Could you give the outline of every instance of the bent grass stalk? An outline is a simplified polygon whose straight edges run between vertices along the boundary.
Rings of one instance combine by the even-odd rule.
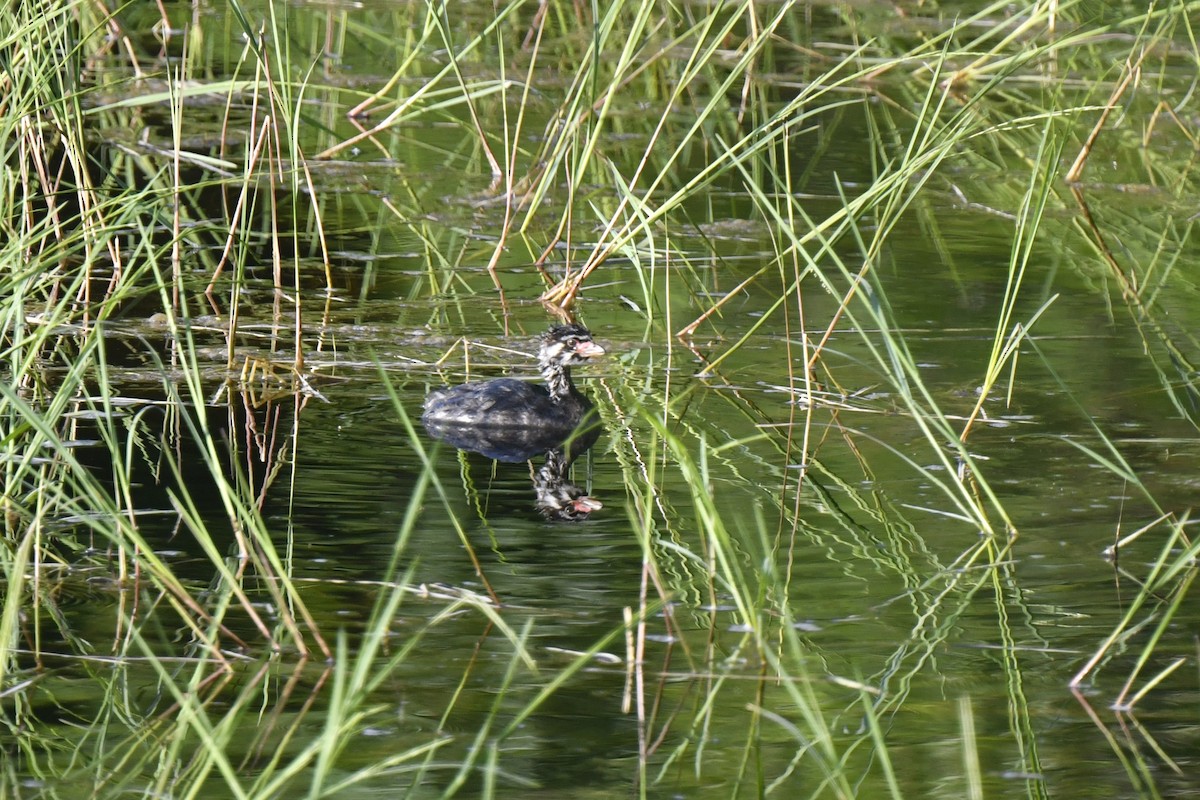
[[[823,111],[829,108],[816,102],[827,94],[843,88],[858,77],[836,67],[819,80],[811,82],[770,119],[730,145],[721,147],[715,157],[683,185],[658,202],[652,202],[656,192],[672,172],[671,167],[680,162],[720,111],[728,111],[723,101],[726,94],[751,66],[783,19],[790,4],[786,4],[775,17],[758,32],[736,64],[697,113],[694,120],[656,166],[658,171],[644,190],[638,188],[676,102],[681,100],[689,84],[709,62],[723,35],[714,36],[710,41],[700,40],[689,63],[691,70],[685,69],[672,95],[664,105],[662,113],[642,158],[618,195],[617,207],[604,219],[604,232],[579,272],[544,293],[543,300],[568,307],[590,273],[643,232],[651,235],[651,225],[662,221],[688,198],[694,196],[718,176],[754,154],[772,146],[779,137],[807,122],[811,113],[809,106]],[[631,205],[643,210],[627,213],[626,208]],[[713,32],[698,27],[705,35]],[[726,28],[716,34],[728,34]]]

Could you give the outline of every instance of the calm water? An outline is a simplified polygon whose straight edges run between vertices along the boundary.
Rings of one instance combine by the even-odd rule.
[[[470,375],[532,374],[531,341],[554,320],[534,300],[543,287],[528,247],[514,241],[501,263],[502,301],[484,270],[504,209],[475,202],[490,180],[457,110],[386,135],[396,160],[366,149],[314,172],[335,264],[332,300],[316,267],[304,287],[308,378],[320,394],[301,406],[286,392],[246,410],[248,396],[223,394],[209,410],[256,487],[276,465],[262,511],[324,635],[358,645],[419,483],[426,448],[445,499],[430,491],[398,566],[432,595],[415,594],[403,604],[380,659],[418,639],[418,648],[371,693],[373,713],[334,770],[348,776],[442,733],[451,739],[414,787],[410,771],[385,772],[338,797],[439,796],[490,714],[506,726],[574,656],[618,632],[642,595],[669,605],[651,616],[644,659],[649,726],[626,708],[625,636],[605,640],[601,652],[500,743],[498,796],[614,797],[634,792],[639,751],[648,751],[649,797],[721,798],[773,788],[779,796],[819,796],[824,765],[794,732],[799,708],[746,638],[731,595],[682,552],[705,552],[695,495],[653,427],[658,419],[709,472],[706,483],[744,572],[790,570],[786,600],[802,649],[782,656],[845,744],[857,738],[865,720],[855,682],[876,688],[892,765],[905,797],[964,797],[964,709],[971,710],[986,797],[1190,797],[1199,792],[1194,602],[1183,608],[1138,685],[1179,656],[1190,661],[1143,700],[1134,727],[1109,709],[1153,629],[1141,629],[1114,648],[1095,682],[1076,695],[1066,685],[1121,620],[1166,537],[1158,528],[1112,563],[1101,551],[1161,513],[1186,510],[1195,498],[1200,444],[1171,401],[1145,352],[1159,343],[1136,326],[1065,203],[1045,225],[1014,318],[1022,321],[1050,302],[1022,353],[1010,403],[999,385],[968,445],[1021,534],[994,573],[957,562],[980,538],[930,478],[945,473],[935,452],[876,365],[851,321],[832,335],[823,364],[845,392],[845,406],[815,409],[808,456],[799,447],[804,411],[790,390],[804,370],[799,318],[771,310],[789,278],[772,273],[738,294],[686,344],[672,335],[775,256],[770,232],[734,179],[713,187],[670,241],[689,260],[658,264],[648,284],[628,258],[614,257],[587,282],[578,313],[611,355],[576,376],[600,409],[605,430],[573,474],[605,507],[576,525],[548,522],[533,509],[529,465],[495,464],[408,434],[384,382],[415,421],[426,391],[467,374],[461,341],[470,342]],[[1013,234],[1012,219],[955,196],[998,205],[1013,161],[991,172],[963,171],[932,187],[889,236],[879,281],[940,409],[965,418],[975,403],[1005,286]],[[862,119],[827,120],[832,133],[797,138],[793,158],[817,161],[805,186],[815,218],[838,206],[837,190],[871,180]],[[50,736],[77,743],[96,706],[94,674],[111,668],[64,659],[41,678],[31,701]],[[83,580],[62,605],[71,628],[103,648],[113,636],[114,597]],[[209,566],[170,513],[144,522],[168,562],[200,587],[212,580]],[[510,641],[475,610],[440,619],[450,596],[462,591],[498,597],[505,625],[524,637],[541,670],[515,669]],[[327,702],[321,659],[303,665],[290,653],[277,658],[270,693],[299,680],[287,712]],[[244,351],[270,355],[270,311],[269,267],[256,266],[247,275],[248,319],[264,331],[239,342]],[[1195,329],[1194,260],[1185,258],[1164,288],[1177,330]],[[291,9],[361,25],[398,24],[412,9],[377,1],[366,6]],[[370,87],[386,79],[380,42],[364,35],[337,69]],[[1147,492],[1119,480],[1068,440],[1099,449],[1096,427],[1110,437]],[[122,666],[133,706],[148,714],[162,702],[152,669]],[[839,304],[814,281],[803,297],[805,326],[822,332]],[[848,753],[849,774],[869,773],[860,797],[885,796],[886,786],[866,743]],[[137,504],[148,511],[169,511],[168,483],[145,469]],[[833,9],[817,7],[809,34],[814,41],[846,34]],[[337,91],[315,98],[313,112],[349,136]],[[115,369],[126,396],[148,391],[138,358]],[[30,786],[68,796],[69,788],[37,772],[28,753],[21,762]],[[458,282],[450,293],[431,290],[438,259],[451,257]],[[249,733],[230,755],[251,774],[258,764]],[[714,371],[704,368],[764,318],[768,322]],[[1163,207],[1145,199],[1120,206],[1130,216],[1153,219]],[[1156,795],[1118,755],[1144,757]],[[647,547],[663,591],[642,588]],[[163,630],[154,639],[187,654],[186,644]],[[320,732],[315,712],[293,744]],[[207,519],[225,519],[216,497],[208,496]],[[297,47],[321,26],[298,22]],[[200,331],[201,343],[219,352],[224,338]],[[650,540],[643,546],[638,518],[648,507]],[[470,776],[462,792],[482,796],[481,778]],[[250,646],[247,676],[267,657]],[[380,201],[404,197],[399,220]],[[47,625],[46,650],[66,648]],[[811,467],[797,493],[798,464],[806,457]],[[1104,179],[1134,183],[1134,167]],[[254,643],[255,628],[246,620],[236,632]],[[203,469],[189,488],[206,498]],[[106,722],[117,736],[131,721]]]

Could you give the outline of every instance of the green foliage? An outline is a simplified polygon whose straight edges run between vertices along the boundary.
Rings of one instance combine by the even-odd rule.
[[[870,4],[583,2],[300,4],[273,1],[120,5],[53,0],[12,4],[0,18],[0,415],[5,495],[0,570],[0,796],[26,797],[28,781],[64,796],[337,797],[362,789],[495,797],[541,785],[522,738],[568,688],[596,673],[620,681],[638,748],[621,765],[641,798],[721,787],[722,796],[926,796],[888,732],[968,616],[988,617],[1016,762],[1003,765],[1027,796],[1048,796],[1016,611],[1029,609],[1015,564],[1024,520],[990,470],[981,433],[1035,369],[1075,397],[1038,335],[1061,302],[1045,278],[1047,258],[1136,333],[1161,395],[1184,424],[1196,429],[1200,343],[1184,315],[1193,245],[1196,135],[1186,108],[1198,62],[1193,1],[1095,8],[1088,2]],[[690,346],[701,365],[685,389],[622,360],[600,399],[641,572],[622,620],[577,649],[548,651],[539,639],[545,619],[506,602],[473,533],[491,523],[466,517],[408,415],[393,369],[382,374],[417,470],[377,579],[354,590],[370,600],[352,625],[324,612],[340,584],[299,567],[295,485],[304,477],[305,426],[326,384],[382,359],[389,337],[356,345],[381,285],[405,302],[388,329],[508,331],[537,298],[562,315],[594,299],[633,311],[670,366]],[[1197,565],[1188,509],[1160,496],[1081,401],[1086,441],[1058,437],[1157,514],[1113,554],[1155,533],[1161,547],[1121,574],[1140,588],[1074,684],[1128,667],[1118,706],[1132,710],[1187,662],[1172,659]],[[929,381],[930,350],[895,294],[905,237],[948,242],[938,208],[960,202],[1009,224],[999,303],[977,311],[986,332],[965,404]],[[887,591],[871,597],[905,634],[875,662],[846,663],[807,637],[799,563],[814,554]],[[715,426],[691,413],[697,393],[765,341],[775,348],[791,418],[777,424],[733,392],[715,395],[743,425]],[[954,796],[984,796],[1003,784],[986,765],[970,689],[957,686]],[[423,554],[412,542],[433,517],[454,533],[470,576],[430,586],[415,577]],[[408,719],[385,699],[445,650],[444,685]],[[1119,758],[1141,796],[1157,796],[1154,766],[1173,762],[1152,740],[1154,755]],[[755,250],[717,234],[716,194],[734,195]],[[919,506],[876,482],[886,463],[930,491]],[[913,515],[932,516],[968,544],[948,553],[923,537]],[[872,413],[898,420],[909,435],[901,444],[845,420]],[[1121,160],[1136,161],[1138,183],[1113,192],[1095,172]],[[724,315],[752,295],[767,298],[753,322],[733,326]],[[824,160],[847,138],[861,143],[861,162],[832,168]],[[1127,214],[1127,197],[1140,190],[1157,198],[1156,214]],[[404,733],[371,750],[364,732],[397,724]],[[105,612],[85,618],[76,607],[94,596]],[[431,376],[432,346],[410,365]],[[886,402],[846,388],[872,384]],[[478,498],[466,463],[462,491]]]

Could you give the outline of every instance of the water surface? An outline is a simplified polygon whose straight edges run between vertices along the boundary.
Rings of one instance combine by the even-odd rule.
[[[415,423],[426,392],[442,384],[503,374],[534,375],[533,338],[556,320],[536,299],[546,285],[533,261],[548,232],[510,241],[494,278],[485,270],[504,218],[464,109],[456,105],[311,167],[332,265],[328,292],[308,208],[286,206],[299,225],[282,249],[300,256],[304,362],[308,393],[281,389],[287,382],[223,383],[224,321],[235,280],[243,309],[236,355],[288,365],[294,312],[273,292],[270,238],[251,240],[240,269],[219,283],[215,310],[198,297],[209,275],[196,267],[187,317],[212,363],[209,415],[234,469],[261,494],[261,515],[323,638],[342,645],[342,665],[362,646],[383,587],[403,577],[413,589],[388,627],[377,668],[416,644],[370,693],[367,713],[333,770],[347,776],[434,741],[441,749],[360,781],[339,796],[430,796],[450,790],[463,760],[493,750],[497,772],[466,768],[462,795],[578,798],[643,792],[647,797],[838,796],[819,784],[835,765],[861,781],[863,797],[886,794],[883,754],[907,797],[965,797],[965,731],[970,728],[987,797],[1185,797],[1197,792],[1193,607],[1181,607],[1138,685],[1178,656],[1190,662],[1142,700],[1134,720],[1110,709],[1152,631],[1152,623],[1121,640],[1079,692],[1066,686],[1124,616],[1167,536],[1161,525],[1111,560],[1104,548],[1169,511],[1183,516],[1194,498],[1199,451],[1182,384],[1163,380],[1168,347],[1131,311],[1071,204],[1063,198],[1044,221],[1012,319],[1036,319],[1013,376],[994,385],[967,448],[1019,535],[980,531],[944,489],[951,470],[870,348],[885,341],[862,312],[836,326],[806,395],[805,351],[839,312],[840,299],[810,277],[791,295],[792,274],[777,266],[739,291],[689,338],[674,334],[777,256],[775,236],[736,175],[726,175],[672,220],[662,254],[616,254],[587,280],[576,309],[610,356],[575,375],[599,408],[605,429],[573,477],[605,506],[581,523],[549,522],[534,509],[529,464],[499,464],[437,444]],[[961,424],[976,403],[1007,283],[1022,176],[1016,158],[995,156],[993,167],[950,165],[892,229],[871,273],[936,407]],[[99,731],[123,738],[168,707],[159,673],[141,663],[46,659],[27,700],[49,736],[94,748],[99,763],[113,763]],[[261,769],[293,713],[304,720],[288,748],[317,736],[333,680],[321,657],[270,651],[253,619],[233,614],[237,673],[223,697],[263,668],[271,715],[251,716],[229,756],[247,776]],[[319,40],[326,23],[349,37],[328,88],[313,92],[310,154],[353,132],[340,86],[379,86],[394,66],[375,29],[401,36],[419,8],[380,0],[364,5],[288,6],[298,49]],[[172,505],[174,481],[185,483],[233,556],[241,546],[185,432],[175,439],[184,475],[170,477],[151,443],[144,444],[134,489],[143,532],[179,575],[196,587],[221,585]],[[819,219],[873,179],[863,110],[831,110],[788,144],[811,215]],[[126,600],[83,570],[63,584],[62,624],[41,623],[39,650],[69,652],[65,629],[105,651]],[[172,338],[130,311],[113,329],[113,380],[124,397],[156,400],[145,351],[170,355]],[[1159,279],[1173,334],[1194,329],[1192,258]],[[1140,196],[1138,202],[1095,202],[1117,233],[1152,229],[1171,204]],[[790,23],[809,42],[846,41],[853,12],[817,4]],[[628,96],[605,155],[628,169],[651,133]],[[583,224],[546,265],[555,278],[578,265],[597,231]],[[95,721],[100,684],[128,691],[130,718]],[[193,669],[187,635],[146,625],[145,638]],[[70,791],[36,766],[55,759],[26,751],[15,768],[31,786]],[[844,762],[836,765],[812,736],[800,695],[819,711]],[[648,607],[640,671],[630,669],[626,619]],[[1114,166],[1098,183],[1145,183],[1139,166]],[[594,650],[530,715],[524,712],[558,673]],[[521,146],[533,150],[550,103],[535,106]],[[671,179],[680,185],[710,157],[700,146]],[[715,563],[710,509],[718,515],[729,565]],[[728,577],[764,604],[747,620]],[[219,14],[204,29],[236,40],[236,24]],[[763,79],[761,98],[781,104],[791,89]],[[223,44],[208,44],[214,78],[226,77]],[[505,125],[497,102],[478,101],[486,125]],[[880,720],[887,751],[866,735],[869,708]],[[863,104],[907,96],[887,80]],[[864,263],[853,241],[835,245],[855,270]],[[263,591],[254,594],[269,625],[282,619]],[[610,204],[612,187],[593,187],[586,202]],[[1121,457],[1140,487],[1103,464]],[[1147,259],[1147,242],[1129,234],[1123,246]],[[862,3],[856,25],[890,11]],[[747,633],[775,629],[767,653]],[[477,77],[500,69],[484,58],[469,65]],[[540,93],[562,92],[549,66]],[[1148,777],[1120,759],[1153,744],[1137,761]],[[198,237],[197,250],[220,250],[220,239]],[[477,607],[492,602],[503,627]]]

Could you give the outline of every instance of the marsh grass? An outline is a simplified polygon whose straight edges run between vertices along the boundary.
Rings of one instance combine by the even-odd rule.
[[[15,797],[31,775],[45,787],[87,786],[93,796],[335,796],[361,786],[435,787],[443,795],[506,796],[539,785],[523,768],[524,729],[580,676],[612,666],[637,730],[636,765],[626,767],[639,797],[721,781],[735,797],[807,790],[807,797],[922,796],[888,732],[967,615],[987,614],[1000,655],[997,682],[1027,796],[1046,795],[1023,643],[1020,518],[993,482],[978,434],[1037,367],[1071,390],[1035,337],[1056,299],[1035,294],[1030,277],[1048,239],[1068,240],[1099,257],[1074,269],[1122,305],[1173,408],[1195,426],[1197,339],[1170,319],[1176,275],[1195,224],[1191,160],[1145,151],[1146,183],[1168,198],[1166,218],[1150,224],[1087,184],[1065,185],[1064,166],[1120,152],[1131,114],[1112,116],[1134,80],[1164,91],[1175,64],[1200,61],[1189,19],[1197,3],[1168,3],[1092,25],[1081,2],[998,3],[923,31],[838,9],[848,38],[836,49],[805,40],[807,7],[794,3],[697,6],[630,0],[605,5],[510,3],[494,14],[452,16],[450,3],[306,13],[291,4],[230,2],[219,22],[163,20],[162,57],[147,51],[133,7],[107,17],[99,3],[16,4],[0,23],[3,269],[0,309],[5,537],[0,642],[0,722],[11,759],[2,784]],[[625,619],[559,663],[547,663],[533,617],[505,603],[387,374],[382,377],[421,468],[377,583],[353,586],[366,611],[352,630],[314,609],[313,596],[335,584],[296,576],[296,531],[268,508],[292,508],[305,418],[330,368],[338,292],[329,205],[371,227],[370,256],[382,253],[381,225],[407,230],[427,267],[411,293],[435,328],[474,318],[487,285],[505,291],[512,250],[543,272],[542,299],[566,315],[614,260],[633,272],[649,339],[679,334],[671,359],[705,336],[699,379],[715,382],[755,342],[782,339],[792,418],[778,425],[733,392],[714,392],[746,430],[722,430],[688,413],[696,389],[609,380],[601,404],[641,552],[639,592],[627,599]],[[970,403],[956,403],[930,382],[901,307],[891,303],[894,240],[914,217],[934,242],[942,238],[930,195],[958,198],[1012,221],[1010,254]],[[1102,425],[1085,441],[1066,439],[1108,477],[1134,487],[1160,516],[1120,542],[1120,553],[1158,541],[1155,557],[1119,570],[1139,591],[1074,683],[1126,668],[1116,706],[1129,711],[1161,688],[1185,661],[1160,662],[1193,585],[1197,556],[1187,511],[1161,503]],[[907,626],[895,649],[848,668],[808,637],[796,567],[804,547],[897,590],[874,600]],[[714,186],[737,187],[768,231],[770,258],[721,282],[732,289],[700,303],[692,232]],[[335,163],[358,148],[446,170],[478,165],[478,195],[433,213],[416,178],[374,203],[331,198]],[[451,687],[388,752],[353,753],[365,730],[399,723],[383,692],[465,628],[476,650],[448,658]],[[411,540],[432,512],[448,518],[481,589],[417,584]],[[348,89],[313,43],[345,57],[351,41],[398,47],[394,71],[369,90]],[[979,798],[992,786],[969,691],[956,698],[961,794]],[[870,173],[860,182],[822,173],[821,156],[854,116],[866,133]],[[45,733],[45,707],[68,704],[54,670],[65,664],[97,688],[71,711],[70,735]],[[872,486],[884,460],[940,492],[936,507],[914,507]],[[1140,134],[1195,145],[1196,136],[1176,97],[1161,99]],[[743,293],[762,290],[774,299],[753,325],[724,341],[722,314]],[[901,448],[855,426],[856,413],[901,416],[915,437]],[[961,529],[964,545],[949,553],[923,539],[915,514]],[[99,631],[63,603],[74,594],[100,594],[110,614]],[[1141,786],[1169,756],[1158,744],[1126,765]],[[963,196],[952,175],[967,169],[997,175],[983,195]],[[188,137],[217,97],[220,136],[207,146]],[[463,134],[453,148],[422,141],[413,127],[446,124]],[[231,34],[223,75],[210,76],[213,32]],[[487,204],[502,209],[486,237],[470,232],[470,216]],[[886,409],[856,398],[860,374],[883,387]],[[185,541],[186,569],[164,546],[164,529]],[[129,141],[97,132],[147,128],[168,133]],[[729,515],[726,493],[749,499],[753,514]],[[800,165],[795,144],[812,135],[822,141]],[[1057,78],[1103,75],[1089,91]],[[509,292],[495,318],[507,333]],[[468,268],[482,254],[486,285]],[[1125,66],[1109,67],[1117,40]]]

